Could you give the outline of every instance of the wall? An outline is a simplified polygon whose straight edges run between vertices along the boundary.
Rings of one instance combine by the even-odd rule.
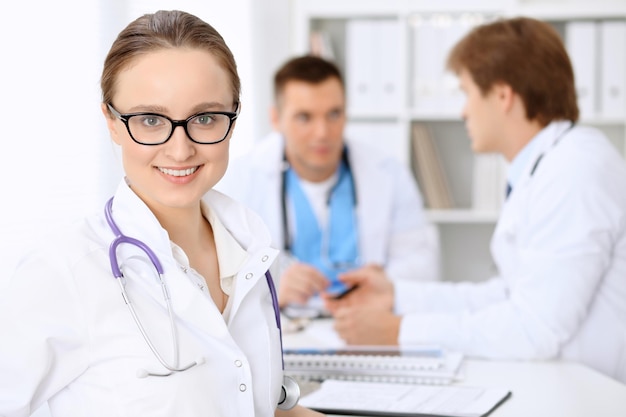
[[[275,19],[284,16],[273,12],[275,6],[282,11],[288,1],[220,0],[180,0],[174,1],[150,0],[59,0],[52,2],[45,0],[34,0],[29,2],[11,2],[4,6],[5,23],[0,27],[3,55],[3,76],[0,80],[0,91],[4,92],[1,107],[4,174],[0,182],[2,205],[0,209],[0,269],[6,272],[0,276],[0,287],[10,274],[29,242],[46,232],[56,231],[90,212],[101,210],[103,203],[115,189],[122,175],[120,159],[116,148],[109,139],[100,110],[99,77],[105,54],[117,34],[131,19],[143,13],[161,9],[179,9],[191,12],[211,23],[223,36],[236,57],[242,82],[243,110],[232,139],[232,153],[236,155],[249,147],[258,132],[267,130],[267,90],[263,99],[256,98],[258,84],[268,85],[269,62],[265,57],[273,57],[279,49],[270,47],[273,31],[263,31],[264,23],[280,29]],[[253,11],[265,16],[264,20],[252,19]],[[256,37],[253,31],[263,32],[263,37]]]
[[[0,281],[8,275],[26,243],[41,231],[49,231],[74,219],[76,215],[92,208],[98,199],[98,185],[95,181],[94,163],[98,160],[99,141],[104,140],[100,127],[98,84],[98,69],[101,59],[95,2],[89,0],[82,2],[37,0],[28,2],[9,2],[3,6],[3,23],[0,27],[3,56],[3,74],[0,79],[2,128],[3,172],[0,181],[1,204],[0,209],[0,266],[4,272],[0,277]]]

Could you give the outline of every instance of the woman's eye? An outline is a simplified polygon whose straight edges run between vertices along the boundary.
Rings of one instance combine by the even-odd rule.
[[[156,116],[146,115],[147,116],[143,116],[142,123],[146,126],[152,127],[157,126],[159,126],[162,122],[160,117]]]
[[[210,114],[202,114],[204,115],[199,115],[196,119],[196,123],[203,125],[207,125],[213,123],[214,119],[214,116]]]

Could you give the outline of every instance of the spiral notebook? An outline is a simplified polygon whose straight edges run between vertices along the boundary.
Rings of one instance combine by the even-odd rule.
[[[298,380],[309,381],[339,380],[415,384],[445,385],[459,379],[463,356],[459,353],[445,351],[436,347],[423,347],[401,348],[370,346],[333,349],[286,349],[284,353],[284,368],[286,374]]]

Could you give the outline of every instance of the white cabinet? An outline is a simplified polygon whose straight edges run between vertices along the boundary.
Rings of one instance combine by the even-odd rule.
[[[469,2],[458,0],[423,1],[419,0],[294,0],[291,21],[292,53],[297,54],[311,52],[311,40],[339,65],[346,78],[349,124],[347,134],[379,145],[381,149],[397,155],[400,161],[413,169],[428,203],[428,217],[439,227],[442,243],[443,278],[447,280],[479,280],[488,278],[494,271],[489,251],[489,243],[504,194],[505,162],[497,155],[473,155],[460,115],[463,97],[458,88],[456,78],[444,70],[445,59],[451,46],[475,25],[498,17],[529,16],[549,21],[563,37],[575,67],[581,112],[581,123],[596,126],[605,132],[622,154],[626,154],[626,0],[597,0],[593,2],[578,0],[481,0]],[[428,143],[435,146],[427,172],[416,164],[415,150],[422,153]],[[434,162],[438,159],[445,181],[437,180]]]

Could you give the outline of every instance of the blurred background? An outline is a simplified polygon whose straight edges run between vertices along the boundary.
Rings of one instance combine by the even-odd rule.
[[[115,36],[130,21],[142,14],[160,9],[179,9],[194,13],[214,26],[223,36],[235,55],[242,80],[242,111],[231,143],[233,154],[237,154],[269,129],[268,116],[272,72],[289,53],[288,21],[289,17],[289,0],[258,1],[252,0],[175,0],[33,0],[26,2],[12,1],[3,6],[4,23],[0,27],[3,61],[0,81],[3,169],[0,184],[0,283],[10,274],[26,244],[44,230],[56,230],[90,212],[101,210],[105,201],[114,191],[122,175],[120,160],[108,135],[100,109],[99,79],[104,58]]]
[[[268,113],[272,97],[272,79],[275,69],[290,56],[311,50],[336,61],[345,74],[349,116],[346,135],[369,141],[392,153],[412,169],[423,193],[429,218],[438,226],[442,243],[442,280],[481,280],[494,272],[488,246],[503,198],[502,183],[505,168],[497,156],[472,154],[460,114],[462,99],[455,79],[444,73],[443,65],[447,51],[472,26],[499,16],[524,15],[548,20],[562,35],[573,62],[583,123],[601,128],[622,154],[626,156],[626,0],[438,0],[175,0],[35,0],[5,2],[0,30],[2,65],[0,113],[3,169],[0,186],[0,291],[28,244],[45,232],[58,231],[89,213],[101,211],[122,177],[120,158],[107,133],[100,107],[99,79],[105,55],[118,32],[137,16],[160,9],[185,9],[210,23],[222,34],[237,60],[242,84],[242,111],[231,142],[231,156],[237,156],[270,131]],[[49,416],[45,406],[36,413],[37,417]]]

